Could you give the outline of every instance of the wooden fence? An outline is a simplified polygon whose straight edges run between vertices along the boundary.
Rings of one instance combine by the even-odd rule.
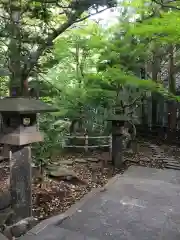
[[[68,145],[68,144],[63,147],[68,148],[84,148],[85,152],[87,152],[90,150],[88,149],[93,149],[105,147],[109,147],[109,148],[111,152],[112,146],[112,138],[111,134],[110,136],[90,136],[86,135],[82,136],[83,135],[77,136],[78,135],[74,136],[66,136],[66,140],[73,139],[84,139],[84,144],[82,145]],[[92,139],[102,139],[107,140],[105,144],[91,145],[89,145],[89,140]]]

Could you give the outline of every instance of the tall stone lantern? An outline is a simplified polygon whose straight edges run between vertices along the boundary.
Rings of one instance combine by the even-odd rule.
[[[112,125],[112,164],[113,164],[115,168],[121,168],[123,161],[123,129],[125,122],[129,121],[130,119],[129,117],[125,116],[124,115],[122,112],[117,109],[116,109],[114,114],[111,115],[108,119],[108,121],[111,121]]]
[[[43,141],[43,135],[39,131],[37,124],[37,113],[50,112],[58,111],[55,108],[39,100],[27,98],[19,97],[9,97],[0,100],[0,112],[2,116],[2,121],[0,135],[0,143],[8,146],[9,150],[10,168],[10,189],[12,201],[12,205],[15,215],[15,221],[18,221],[24,218],[30,217],[32,214],[32,200],[31,177],[31,149],[30,144],[36,142]]]

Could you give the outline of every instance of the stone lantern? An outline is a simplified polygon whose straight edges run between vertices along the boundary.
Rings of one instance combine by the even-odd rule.
[[[122,166],[123,160],[123,129],[125,122],[129,121],[130,119],[129,117],[125,116],[119,111],[115,110],[117,111],[109,117],[108,120],[109,121],[111,121],[112,125],[112,165],[113,163],[114,167],[119,168]]]
[[[2,116],[2,119],[0,135],[0,143],[8,146],[9,151],[10,167],[10,188],[12,201],[12,205],[15,215],[15,220],[18,221],[24,218],[30,217],[32,214],[32,207],[31,174],[31,149],[30,144],[36,142],[43,141],[43,137],[39,130],[37,126],[37,113],[48,112],[53,112],[58,110],[39,100],[27,98],[19,97],[9,97],[0,100],[0,112]]]

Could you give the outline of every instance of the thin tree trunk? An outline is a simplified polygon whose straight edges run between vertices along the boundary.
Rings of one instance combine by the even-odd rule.
[[[148,118],[146,109],[147,107],[147,102],[145,96],[143,95],[141,99],[142,103],[141,107],[142,111],[141,110],[142,116],[142,123],[144,127],[144,128],[148,127]],[[147,70],[146,63],[144,63],[144,67],[142,68],[141,69],[141,79],[144,79],[144,81],[147,77]]]
[[[80,54],[79,43],[76,43],[76,47],[75,45],[76,51],[75,55],[76,67],[76,77],[79,83],[79,87],[81,87],[81,80],[79,70],[80,61],[79,57],[80,59]]]
[[[176,94],[176,84],[174,74],[174,48],[172,44],[169,49],[169,90],[172,94]],[[172,100],[169,104],[168,110],[169,114],[169,127],[171,131],[175,131],[176,129],[176,103],[173,101]]]
[[[10,23],[7,27],[9,27],[10,28],[11,38],[8,49],[9,55],[9,68],[11,75],[10,73],[9,86],[9,95],[12,96],[21,96],[25,95],[25,97],[28,93],[28,81],[27,79],[23,77],[22,71],[21,58],[21,31],[20,27],[21,15],[20,11],[17,6],[13,5],[16,3],[12,2],[10,5],[9,10],[9,14],[11,22]]]
[[[159,59],[156,54],[157,54],[156,51],[158,49],[155,49],[153,53],[152,66],[152,80],[156,82],[158,81],[158,73],[160,68]],[[152,93],[152,126],[156,126],[157,124],[157,110],[158,98],[158,94],[156,93]]]
[[[21,74],[20,69],[21,71],[20,54],[20,50],[21,48],[19,40],[20,38],[20,30],[19,26],[20,18],[20,12],[15,10],[13,5],[14,4],[10,5],[10,13],[9,11],[11,21],[10,25],[11,33],[11,40],[9,46],[9,68],[11,73],[10,77],[9,86],[10,92],[10,96],[17,95],[21,95],[21,87],[22,89],[21,82]]]
[[[78,42],[78,38],[77,41],[75,48],[76,47],[75,57],[76,63],[76,77],[78,81],[79,85],[79,88],[82,88],[82,79],[81,70],[83,69],[80,69],[80,47]],[[83,130],[83,107],[81,102],[80,101],[78,105],[79,113],[78,119],[79,117],[78,123],[78,127],[80,132],[84,131]]]

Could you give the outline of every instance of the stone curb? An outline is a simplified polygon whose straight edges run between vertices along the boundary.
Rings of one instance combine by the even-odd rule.
[[[121,177],[121,174],[118,174],[110,179],[104,187],[94,189],[90,192],[86,194],[83,198],[76,203],[71,206],[66,212],[50,218],[43,221],[38,224],[27,233],[26,236],[32,236],[37,235],[47,227],[50,226],[54,225],[55,226],[60,225],[64,220],[73,216],[79,208],[81,208],[86,202],[87,201],[98,193],[106,191],[108,187],[114,183],[117,179]]]

